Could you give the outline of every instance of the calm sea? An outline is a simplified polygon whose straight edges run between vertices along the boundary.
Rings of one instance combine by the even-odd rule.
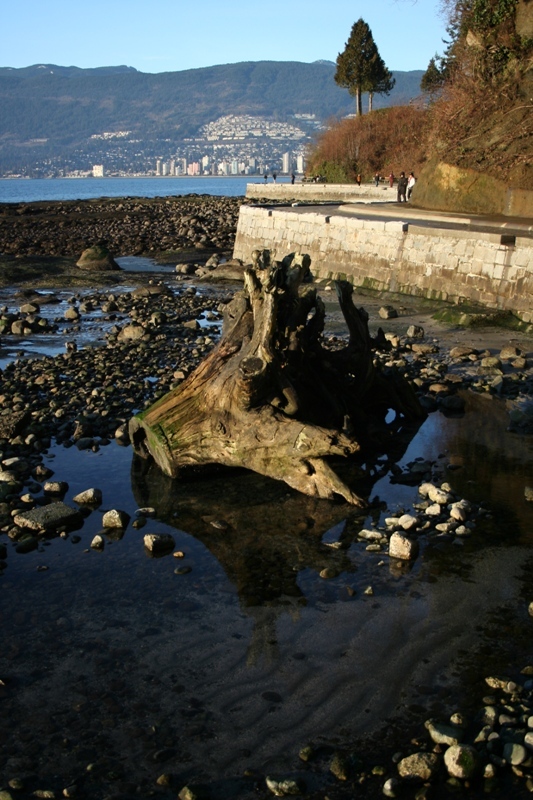
[[[105,197],[162,197],[184,195],[193,193],[220,196],[245,196],[247,183],[264,183],[263,179],[258,176],[226,177],[160,178],[153,177],[123,178],[22,179],[0,179],[0,203],[36,202],[50,200],[78,200]],[[289,178],[278,178],[278,182],[287,182]]]

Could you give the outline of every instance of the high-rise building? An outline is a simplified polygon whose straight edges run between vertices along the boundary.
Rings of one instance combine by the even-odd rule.
[[[291,170],[291,155],[289,152],[285,152],[282,157],[282,172],[287,174],[292,171]]]
[[[156,162],[156,174],[157,176],[161,176],[162,174],[162,161],[161,159],[157,159]]]
[[[305,171],[305,160],[303,155],[299,154],[297,157],[296,161],[297,165],[297,172],[303,174]]]
[[[92,169],[92,173],[93,177],[104,177],[104,166],[102,165],[93,165]]]

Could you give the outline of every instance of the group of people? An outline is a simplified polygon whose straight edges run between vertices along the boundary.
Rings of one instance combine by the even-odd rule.
[[[410,171],[408,178],[403,170],[397,181],[397,198],[398,202],[407,202],[411,197],[412,191],[416,181],[414,174],[414,172]],[[396,179],[392,170],[388,178],[390,188],[393,188],[395,179]],[[381,179],[379,172],[375,173],[374,180],[376,187],[378,186]],[[361,179],[359,175],[357,179]],[[357,181],[360,185],[359,180]]]
[[[405,172],[402,171],[398,179],[397,190],[397,198],[398,202],[406,202],[410,200],[413,188],[416,182],[416,180],[413,172],[409,172],[409,177],[406,177]],[[391,172],[390,181],[390,185],[392,188],[394,177]]]

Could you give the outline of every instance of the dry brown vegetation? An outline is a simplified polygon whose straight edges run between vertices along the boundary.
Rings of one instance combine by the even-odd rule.
[[[483,171],[490,175],[518,188],[532,189],[533,121],[533,63],[531,58],[512,59],[502,75],[494,76],[483,74],[478,50],[465,46],[461,59],[462,69],[455,71],[451,81],[445,86],[442,96],[430,109],[431,122],[428,146],[441,160],[454,165]]]
[[[369,180],[378,172],[383,176],[388,176],[391,171],[396,175],[401,171],[419,171],[427,159],[428,124],[429,119],[427,110],[410,105],[379,110],[363,116],[346,119],[333,123],[321,137],[310,156],[308,171],[314,175],[320,174],[332,181],[355,181],[357,174],[361,174],[362,180]]]
[[[402,170],[419,171],[426,161],[437,159],[458,167],[473,168],[517,188],[532,189],[533,115],[533,39],[528,32],[533,29],[533,7],[518,0],[464,0],[460,3],[450,3],[450,15],[455,27],[456,37],[443,62],[443,85],[437,98],[428,96],[426,105],[389,108],[359,118],[337,121],[321,136],[309,158],[309,171],[333,181],[353,181],[358,173],[367,181],[378,171],[384,175]],[[529,15],[524,25],[523,14]],[[518,23],[519,11],[523,20]]]

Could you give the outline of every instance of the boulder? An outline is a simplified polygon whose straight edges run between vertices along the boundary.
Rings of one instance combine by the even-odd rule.
[[[97,271],[109,271],[117,270],[121,269],[105,246],[95,245],[84,250],[79,259],[76,265],[82,269]]]

